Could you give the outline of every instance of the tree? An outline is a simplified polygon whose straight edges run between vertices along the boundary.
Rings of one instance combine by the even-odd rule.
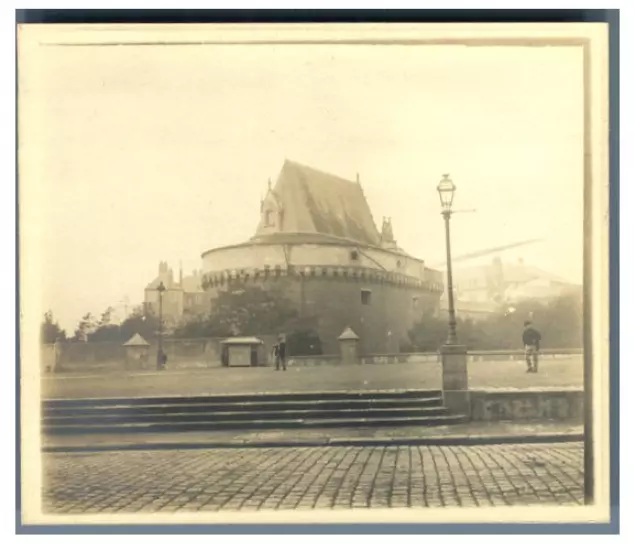
[[[112,316],[115,308],[109,307],[102,313],[100,320],[95,329],[88,337],[91,342],[100,341],[118,341],[121,339],[120,332],[120,326],[112,322]]]
[[[460,343],[473,350],[499,350],[518,349],[522,347],[522,333],[525,321],[531,318],[542,335],[541,347],[546,348],[582,348],[582,297],[580,293],[570,293],[555,298],[547,302],[535,300],[528,300],[518,303],[512,308],[504,306],[486,318],[477,320],[458,318],[457,323],[457,331]],[[402,352],[415,351],[437,351],[447,337],[447,318],[426,316],[413,326],[409,334],[409,341],[401,343]]]
[[[259,335],[283,333],[290,333],[301,327],[306,328],[307,321],[300,322],[299,315],[292,302],[281,293],[274,290],[270,292],[255,286],[236,286],[228,290],[220,292],[212,302],[212,312],[207,316],[202,316],[188,320],[176,329],[175,336],[182,337],[206,337],[215,336],[224,337],[244,335]]]
[[[145,339],[148,340],[155,338],[159,330],[160,324],[158,317],[154,315],[152,311],[148,309],[148,311],[142,306],[138,306],[133,311],[122,323],[119,327],[119,338],[123,343],[133,337],[137,333]]]
[[[75,332],[74,340],[84,342],[88,341],[89,335],[95,331],[97,325],[93,315],[89,312],[82,317]]]
[[[41,325],[41,342],[49,344],[58,341],[64,341],[66,338],[66,332],[60,328],[59,324],[54,319],[52,311],[48,310],[44,315],[44,319]]]
[[[425,352],[430,352],[437,351],[447,337],[448,326],[446,321],[440,317],[434,317],[430,315],[424,315],[413,327],[408,333],[409,341],[401,344],[400,349],[404,352],[414,351]]]

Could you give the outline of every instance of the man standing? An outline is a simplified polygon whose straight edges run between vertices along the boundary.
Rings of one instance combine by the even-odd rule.
[[[279,370],[281,364],[282,364],[283,370],[286,371],[286,342],[284,336],[280,336],[278,344],[276,346],[276,370]]]
[[[534,328],[531,321],[525,321],[523,334],[522,336],[525,349],[525,356],[528,368],[527,373],[532,372],[536,373],[538,369],[538,353],[540,349],[540,345],[541,335],[539,331]]]

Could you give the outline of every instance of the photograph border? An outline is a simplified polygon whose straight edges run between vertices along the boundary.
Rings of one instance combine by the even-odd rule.
[[[607,23],[609,40],[609,221],[609,323],[610,345],[609,351],[610,523],[534,523],[530,524],[472,523],[417,524],[413,523],[263,524],[78,525],[67,524],[39,525],[22,523],[21,409],[20,307],[19,175],[16,167],[16,492],[16,532],[23,534],[251,534],[447,534],[527,534],[532,533],[555,534],[613,534],[619,532],[619,10],[220,10],[16,10],[16,51],[18,25],[32,24],[185,23],[511,23]],[[585,502],[593,501],[593,431],[592,376],[593,343],[591,338],[593,315],[591,294],[592,250],[592,185],[590,114],[590,39],[516,38],[495,39],[461,39],[405,40],[404,44],[432,44],[517,45],[526,44],[537,45],[582,46],[584,53],[584,281],[584,304],[585,484]],[[18,100],[16,56],[16,106]],[[18,132],[18,119],[16,110],[16,144]],[[352,41],[335,43],[363,43]]]

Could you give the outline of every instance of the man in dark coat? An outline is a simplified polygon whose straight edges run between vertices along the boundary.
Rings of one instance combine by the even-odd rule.
[[[279,336],[279,341],[275,347],[276,351],[276,370],[279,370],[281,364],[284,371],[286,371],[286,343],[285,339],[282,335],[280,338]]]
[[[525,357],[527,364],[527,372],[537,372],[538,368],[538,353],[540,349],[541,334],[538,330],[534,328],[531,321],[526,321],[524,324],[524,329],[522,337],[525,350]]]

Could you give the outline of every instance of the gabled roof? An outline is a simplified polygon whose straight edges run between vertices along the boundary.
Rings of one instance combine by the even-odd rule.
[[[150,345],[140,334],[136,333],[133,337],[124,344],[122,345],[127,346],[136,346],[134,347],[141,346],[147,347]]]
[[[374,223],[371,212],[360,184],[287,160],[283,166],[273,192],[283,209],[281,233],[314,233],[339,237],[357,242],[379,246],[380,236]],[[257,232],[254,238],[262,237],[262,233]]]

